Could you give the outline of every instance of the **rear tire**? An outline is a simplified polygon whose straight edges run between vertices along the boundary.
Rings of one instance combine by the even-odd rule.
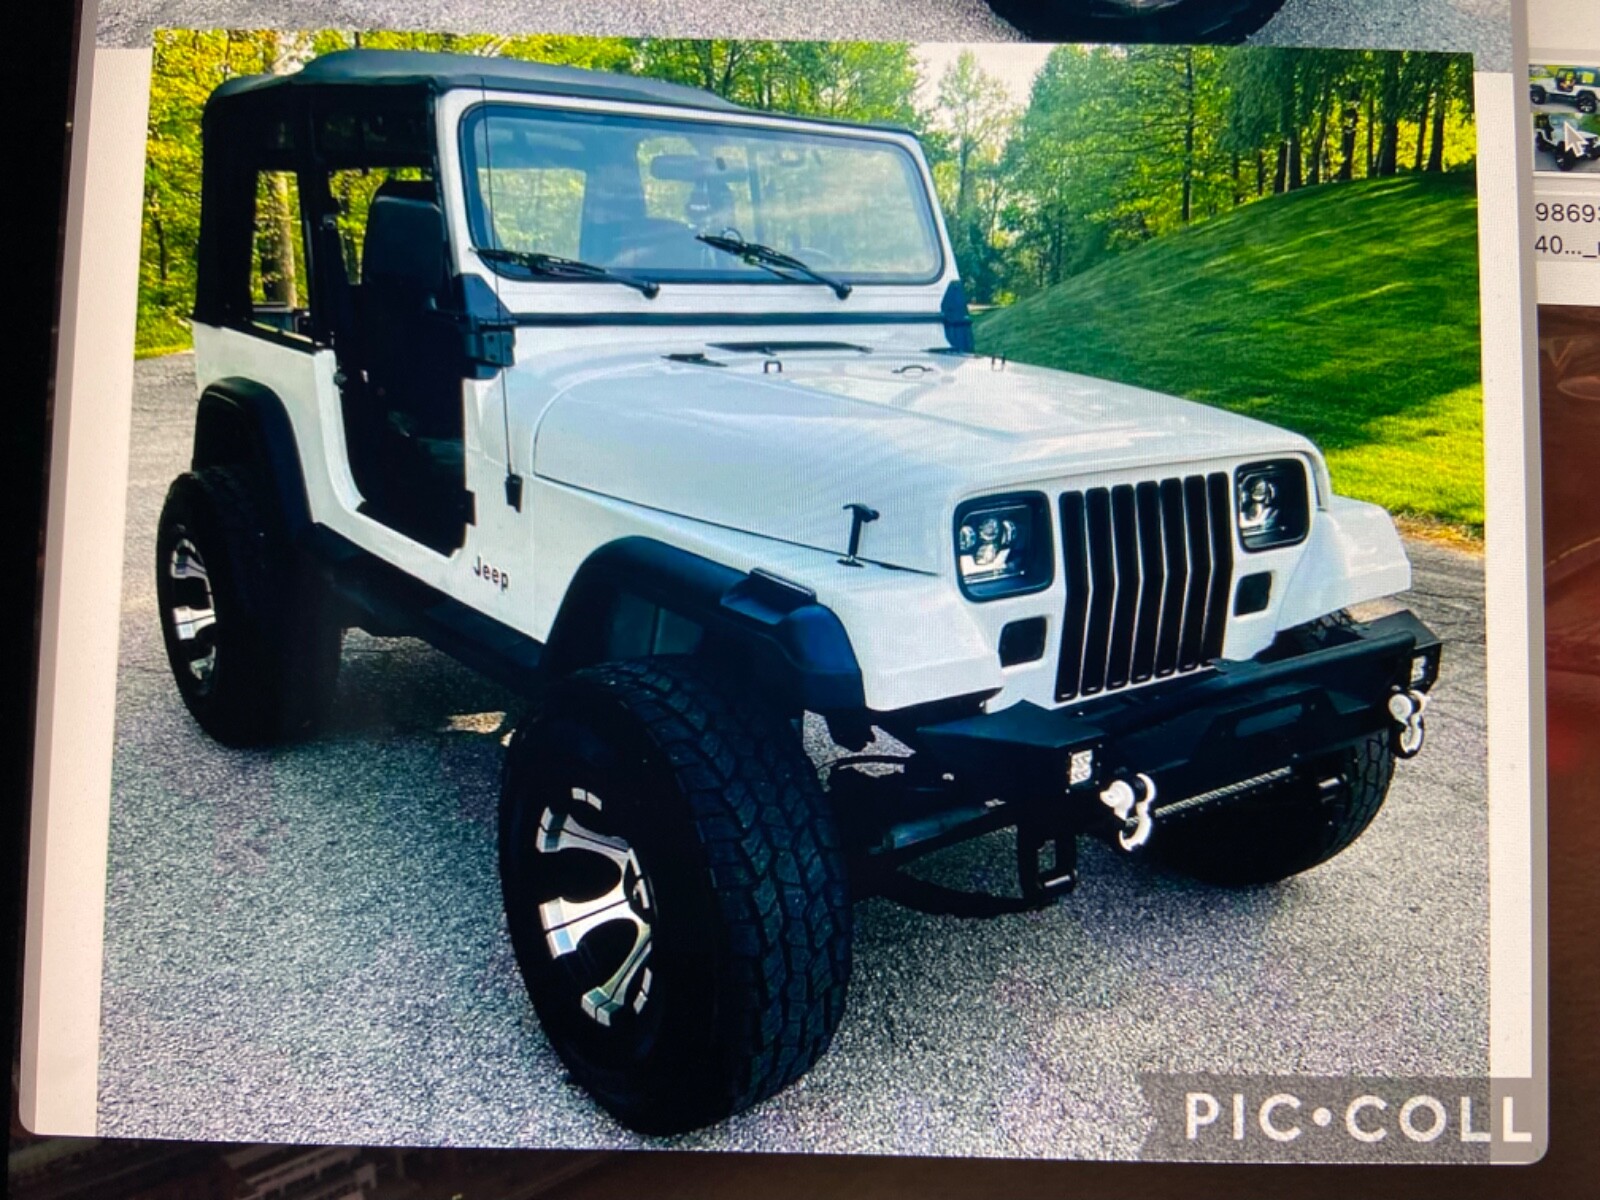
[[[183,701],[199,725],[216,740],[231,746],[264,745],[291,739],[309,732],[326,715],[336,684],[343,632],[319,583],[295,558],[251,474],[238,466],[209,467],[179,476],[170,487],[157,528],[156,592],[167,657]]]
[[[664,1135],[702,1127],[772,1096],[806,1072],[827,1047],[843,1013],[850,967],[851,914],[848,882],[831,811],[799,739],[779,714],[693,659],[661,658],[608,664],[581,671],[555,684],[538,713],[517,732],[505,762],[500,816],[501,879],[510,936],[540,1023],[571,1074],[619,1122],[639,1132]]]
[[[1578,97],[1576,106],[1579,112],[1587,115],[1595,113],[1597,109],[1597,99],[1594,93],[1585,92]]]
[[[1158,829],[1149,846],[1157,858],[1172,868],[1206,882],[1227,886],[1249,886],[1276,882],[1328,861],[1355,841],[1376,816],[1385,799],[1393,775],[1394,759],[1388,733],[1375,733],[1359,743],[1283,781],[1211,809],[1200,808]],[[1338,780],[1331,788],[1322,785],[1327,780]]]

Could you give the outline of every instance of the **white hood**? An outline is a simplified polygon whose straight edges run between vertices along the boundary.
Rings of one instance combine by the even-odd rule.
[[[1163,472],[1204,460],[1315,452],[1305,439],[1271,425],[1170,396],[1069,373],[950,354],[786,350],[774,355],[735,353],[709,346],[704,353],[723,367],[673,361],[656,352],[612,360],[558,387],[536,431],[533,471],[539,476],[663,511],[832,552],[843,553],[851,525],[845,505],[863,503],[881,514],[863,533],[861,557],[915,570],[940,571],[949,557],[953,508],[962,498],[1058,483],[1079,476],[1146,466]]]

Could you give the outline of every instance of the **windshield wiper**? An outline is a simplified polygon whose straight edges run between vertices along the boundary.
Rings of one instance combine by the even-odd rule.
[[[522,267],[535,275],[553,279],[600,280],[617,283],[638,290],[648,299],[655,299],[661,287],[655,282],[619,274],[598,265],[538,252],[529,252],[490,247],[474,249],[478,256],[488,262],[509,263]]]
[[[845,299],[852,291],[851,285],[835,279],[814,270],[798,259],[763,244],[747,242],[740,238],[706,234],[695,235],[698,240],[717,249],[738,256],[750,265],[761,267],[783,278],[793,278],[784,271],[795,272],[815,282],[831,288],[839,299]]]

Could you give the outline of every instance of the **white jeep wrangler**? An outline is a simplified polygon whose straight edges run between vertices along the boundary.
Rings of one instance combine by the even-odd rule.
[[[1021,895],[990,898],[995,907],[1046,904],[1071,888],[1082,834],[1226,885],[1275,881],[1326,860],[1356,839],[1384,800],[1396,759],[1418,751],[1440,644],[1409,612],[1358,623],[1343,610],[1409,587],[1409,565],[1388,514],[1334,494],[1317,448],[1282,429],[1161,394],[974,354],[965,300],[926,164],[909,132],[771,115],[662,82],[494,59],[353,50],[321,57],[296,75],[231,79],[208,102],[194,334],[199,392],[192,469],[172,484],[160,523],[156,567],[165,642],[181,697],[204,730],[229,745],[270,743],[312,729],[333,696],[344,628],[419,637],[531,698],[506,759],[498,838],[508,929],[539,1018],[570,1072],[622,1123],[650,1133],[696,1128],[764,1099],[804,1073],[827,1046],[846,1004],[853,898],[896,889],[899,867],[919,852],[1015,827]],[[801,738],[825,726],[842,758],[818,769]]]
[[[1594,114],[1600,104],[1600,70],[1590,67],[1560,67],[1553,74],[1531,77],[1529,86],[1530,100],[1535,105],[1543,105],[1550,102],[1572,103],[1580,113]]]

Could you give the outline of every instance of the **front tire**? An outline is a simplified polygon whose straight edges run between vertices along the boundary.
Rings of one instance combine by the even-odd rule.
[[[668,1134],[699,1128],[759,1102],[798,1079],[825,1050],[843,1013],[850,967],[851,901],[838,836],[814,768],[789,725],[753,696],[692,659],[663,658],[608,664],[579,672],[554,685],[538,713],[517,732],[506,760],[500,814],[500,864],[509,933],[534,1007],[554,1048],[576,1080],[621,1123],[644,1134]]]
[[[1584,92],[1577,99],[1576,105],[1579,112],[1587,115],[1595,113],[1597,109],[1597,100],[1594,93]]]
[[[1374,818],[1385,801],[1395,762],[1387,733],[1376,733],[1350,748],[1255,793],[1175,818],[1152,838],[1150,848],[1167,866],[1206,882],[1227,886],[1247,886],[1277,882],[1327,861],[1353,843]]]
[[[169,490],[157,527],[156,592],[166,653],[182,699],[197,723],[216,740],[235,747],[271,744],[306,734],[325,715],[336,685],[342,636],[323,591],[292,555],[253,477],[240,467],[209,467],[177,477]]]

